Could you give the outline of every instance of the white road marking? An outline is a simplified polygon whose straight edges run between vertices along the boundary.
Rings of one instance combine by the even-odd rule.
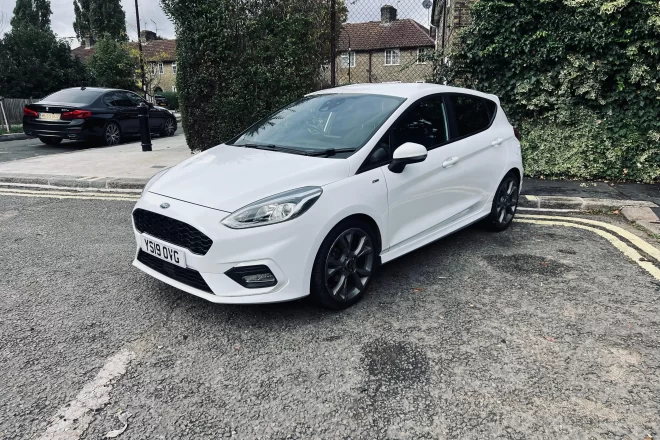
[[[139,194],[108,193],[98,192],[79,192],[50,190],[46,191],[38,190],[21,189],[5,188],[0,188],[0,192],[7,192],[20,194],[63,195],[80,196],[109,197],[120,197],[139,198]]]
[[[93,419],[93,411],[104,407],[109,401],[109,394],[114,383],[125,374],[128,364],[135,358],[135,354],[128,350],[121,350],[107,360],[103,367],[92,381],[86,384],[74,399],[64,406],[51,418],[50,423],[46,431],[38,440],[77,440],[85,431]]]
[[[555,208],[535,208],[521,207],[517,207],[517,211],[522,211],[543,212],[582,212],[578,209]]]
[[[597,228],[580,224],[561,221],[539,220],[524,218],[516,218],[515,222],[528,223],[539,225],[572,227],[592,231],[609,241],[614,246],[622,252],[637,264],[653,276],[656,280],[660,281],[660,269],[651,262],[647,260],[633,248],[625,243],[614,235]]]
[[[611,231],[630,241],[635,246],[659,262],[660,262],[660,250],[645,241],[636,235],[620,227],[609,224],[604,222],[588,219],[573,217],[547,216],[545,215],[529,215],[523,214],[518,217],[523,218],[545,220],[550,220],[569,221],[588,224],[600,227]]]
[[[73,199],[92,200],[104,200],[127,201],[137,201],[140,197],[127,195],[123,196],[118,195],[116,196],[100,196],[96,195],[92,196],[76,195],[66,195],[52,194],[45,192],[41,194],[32,194],[8,191],[4,191],[0,190],[0,195],[39,198]]]
[[[51,185],[33,184],[22,183],[4,182],[0,182],[0,190],[4,187],[29,188],[37,188],[51,190],[65,190],[73,192],[90,192],[113,193],[125,193],[130,194],[134,193],[138,194],[142,193],[142,189],[131,189],[109,188],[83,188],[63,187]]]

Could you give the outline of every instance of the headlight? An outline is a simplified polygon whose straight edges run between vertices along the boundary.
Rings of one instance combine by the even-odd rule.
[[[263,199],[239,209],[224,219],[221,223],[230,228],[239,229],[261,226],[283,222],[298,217],[310,208],[322,194],[322,188],[318,187],[304,187],[297,189],[285,192]]]
[[[161,177],[172,168],[167,168],[162,170],[153,176],[147,183],[143,189],[142,194],[146,193],[153,184]]]

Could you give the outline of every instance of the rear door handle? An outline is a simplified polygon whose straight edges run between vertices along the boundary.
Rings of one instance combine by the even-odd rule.
[[[492,146],[496,147],[500,145],[504,140],[505,139],[500,138],[496,138],[498,139],[493,140],[491,144]]]
[[[457,163],[460,158],[458,157],[451,157],[447,159],[442,163],[443,168],[448,168],[452,166]]]

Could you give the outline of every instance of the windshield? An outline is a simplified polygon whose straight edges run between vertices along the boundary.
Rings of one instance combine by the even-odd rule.
[[[85,104],[90,104],[103,93],[103,91],[93,90],[84,90],[76,88],[77,89],[67,89],[56,92],[46,97],[41,101],[62,103]]]
[[[280,110],[274,114],[258,122],[233,141],[233,145],[266,145],[303,150],[311,152],[331,149],[356,150],[363,146],[406,98],[369,94],[320,94],[306,97]]]

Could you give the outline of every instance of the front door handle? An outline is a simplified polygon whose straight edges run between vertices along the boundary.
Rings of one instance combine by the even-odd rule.
[[[443,168],[448,168],[452,166],[457,163],[460,158],[458,157],[451,157],[447,159],[442,163]]]
[[[505,139],[500,138],[496,138],[498,139],[493,140],[491,144],[494,147],[496,147],[500,145],[504,140]]]

